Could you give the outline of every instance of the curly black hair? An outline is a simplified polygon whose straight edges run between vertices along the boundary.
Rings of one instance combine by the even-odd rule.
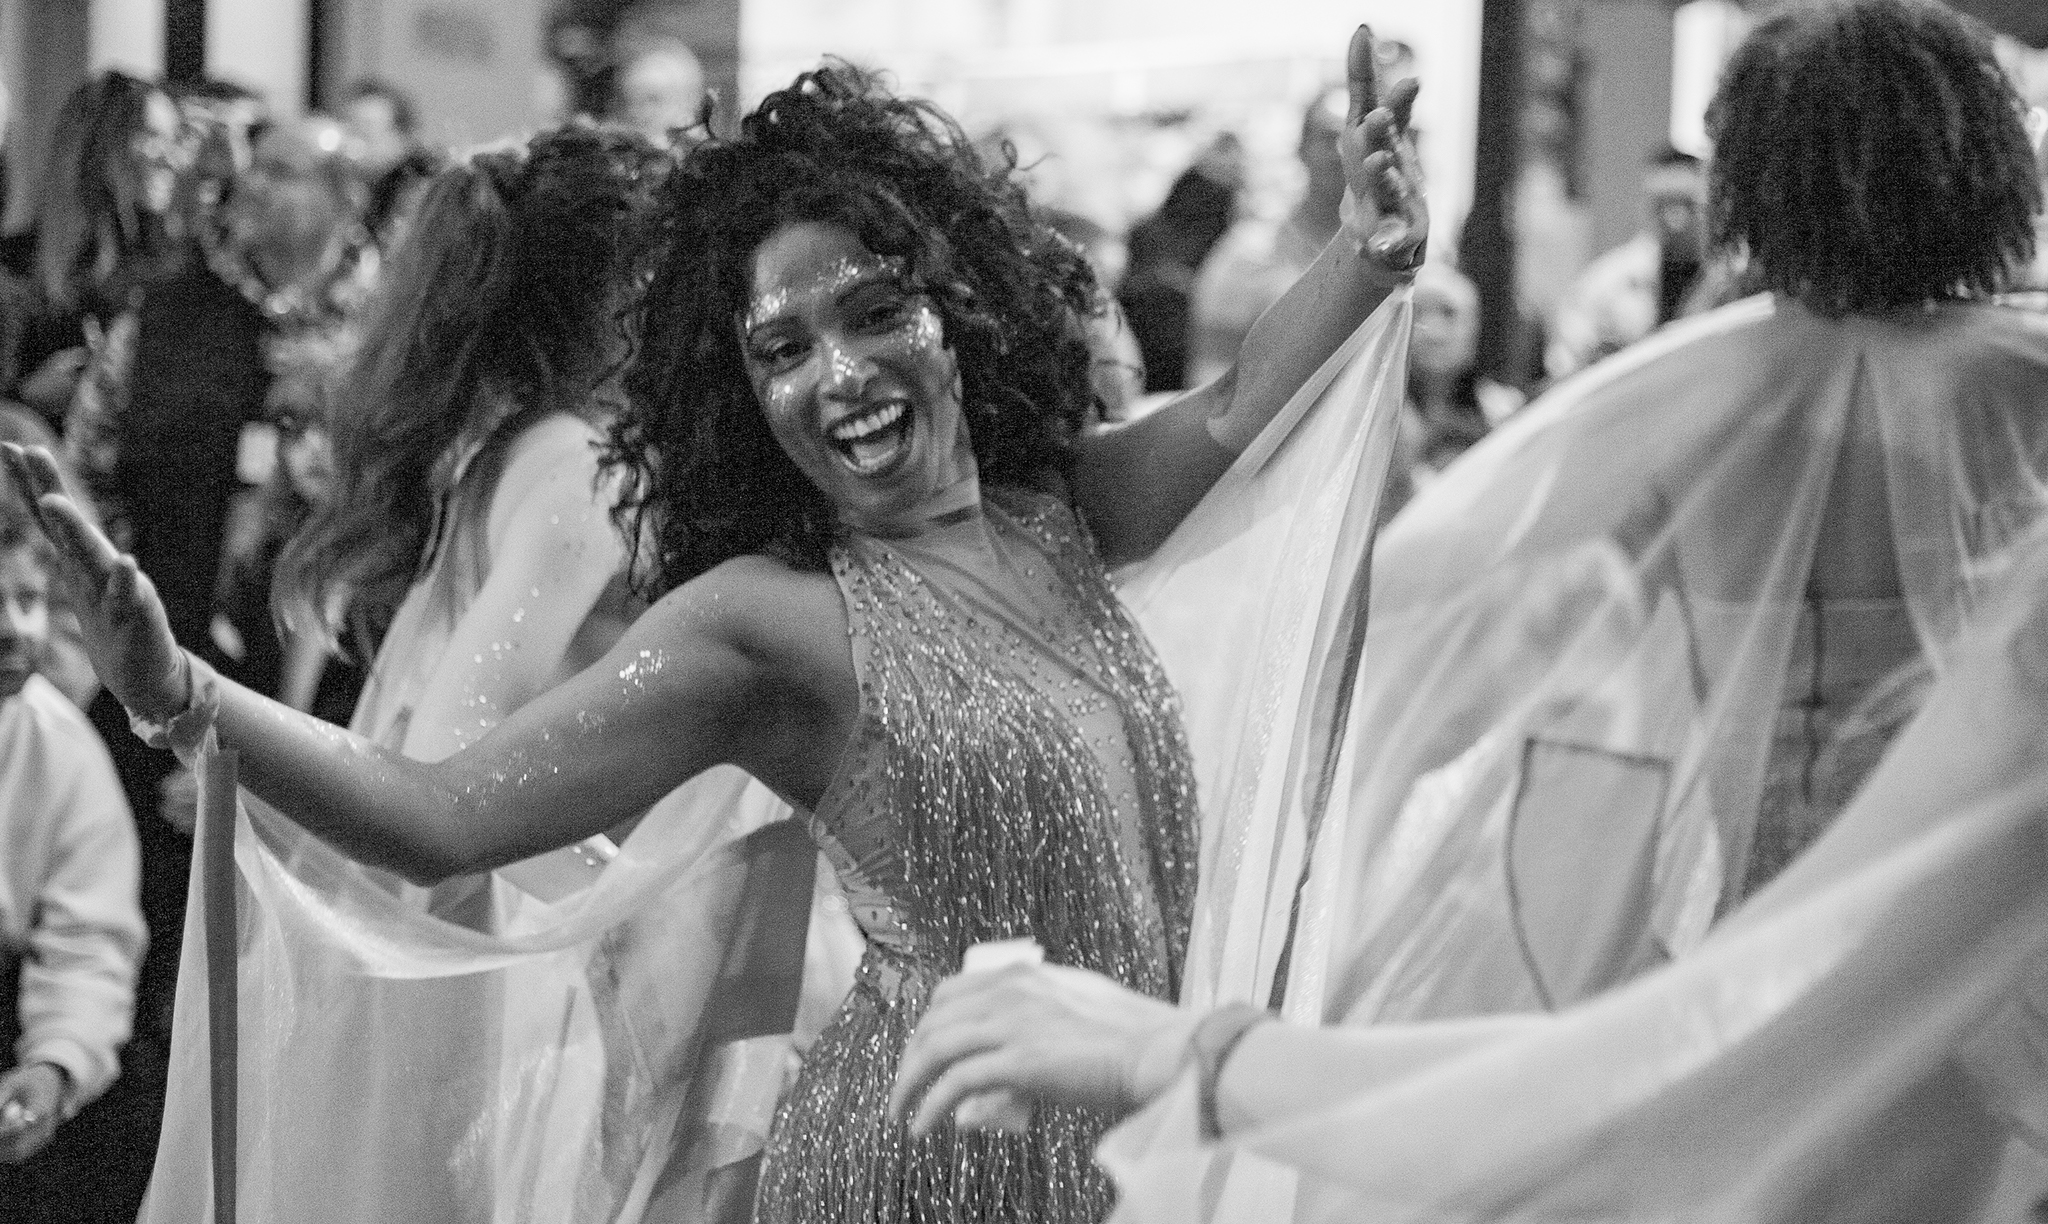
[[[951,119],[927,102],[893,96],[872,74],[836,62],[801,75],[744,118],[737,137],[696,146],[667,186],[661,261],[642,304],[639,352],[625,379],[629,406],[614,422],[605,460],[628,476],[618,519],[637,549],[634,582],[646,594],[660,594],[735,556],[763,552],[804,568],[822,568],[836,528],[832,507],[781,449],[760,410],[743,361],[737,321],[752,294],[755,249],[783,225],[806,222],[842,224],[878,255],[901,259],[908,287],[930,297],[962,374],[964,415],[982,481],[1036,485],[1066,470],[1091,397],[1090,357],[1080,319],[1095,307],[1095,277],[1080,253],[1033,217],[1016,176],[1015,153],[1006,147],[985,160]]]
[[[605,388],[630,355],[630,290],[641,282],[655,232],[653,204],[673,159],[635,134],[577,125],[538,134],[524,148],[482,153],[433,177],[368,313],[361,350],[334,394],[330,425],[335,449],[335,490],[281,557],[274,579],[274,604],[281,622],[298,625],[300,611],[324,622],[337,592],[347,592],[358,644],[374,638],[416,578],[457,446],[551,410],[601,417]]]
[[[1982,32],[1935,0],[1829,0],[1788,9],[1759,26],[1730,59],[1708,118],[1716,149],[1710,175],[1710,215],[1716,241],[1746,250],[1763,284],[1825,315],[1876,314],[1906,306],[1996,292],[2033,253],[2032,217],[2043,204],[2038,171],[2024,127],[2025,109]]]

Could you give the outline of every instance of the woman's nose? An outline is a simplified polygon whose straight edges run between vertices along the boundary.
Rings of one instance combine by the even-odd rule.
[[[823,346],[824,367],[821,380],[821,390],[825,395],[841,398],[858,398],[876,372],[875,363],[866,353],[855,346],[829,339]]]

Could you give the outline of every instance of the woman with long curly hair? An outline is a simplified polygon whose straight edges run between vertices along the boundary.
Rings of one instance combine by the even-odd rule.
[[[140,719],[174,719],[167,741],[209,724],[242,756],[246,787],[336,848],[423,883],[493,867],[608,829],[715,764],[737,764],[797,806],[839,876],[868,944],[853,992],[815,1045],[774,1125],[755,1209],[758,1220],[1094,1220],[1111,1199],[1089,1156],[1103,1123],[1092,1110],[1047,1110],[1016,1134],[913,1138],[885,1109],[898,1055],[932,988],[978,942],[1031,937],[1055,960],[1099,970],[1153,996],[1171,997],[1182,969],[1195,883],[1195,784],[1175,698],[1148,644],[1110,589],[1107,567],[1147,556],[1418,261],[1427,223],[1404,126],[1413,83],[1378,97],[1367,32],[1351,46],[1352,88],[1343,159],[1354,197],[1347,225],[1302,282],[1252,333],[1235,372],[1126,430],[1086,433],[1091,358],[1080,320],[1094,288],[1085,262],[1034,220],[1007,164],[988,164],[946,117],[845,66],[810,71],[748,115],[737,138],[693,149],[664,199],[663,260],[647,293],[642,342],[608,454],[623,476],[622,520],[644,548],[640,580],[658,599],[600,664],[531,701],[448,759],[426,764],[329,731],[208,673],[167,641],[147,586],[134,571],[51,495],[38,504],[71,546],[72,580],[91,590],[97,657]],[[15,450],[18,471],[39,482],[37,461]]]

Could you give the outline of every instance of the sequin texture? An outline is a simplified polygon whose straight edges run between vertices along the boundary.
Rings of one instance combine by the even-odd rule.
[[[835,865],[870,943],[853,992],[811,1053],[774,1126],[755,1219],[763,1224],[803,1221],[1087,1222],[1107,1216],[1113,1197],[1091,1154],[1107,1122],[1083,1111],[1038,1109],[1028,1136],[940,1133],[916,1142],[885,1114],[898,1059],[932,991],[976,941],[1032,936],[1051,961],[1091,968],[1159,998],[1173,995],[1186,942],[1195,877],[1196,800],[1177,701],[1145,639],[1116,600],[1085,530],[1061,502],[1011,493],[988,493],[983,522],[1008,571],[984,582],[973,562],[860,536],[835,549],[832,563],[846,602],[861,687],[861,722],[838,776],[813,816],[813,831]]]

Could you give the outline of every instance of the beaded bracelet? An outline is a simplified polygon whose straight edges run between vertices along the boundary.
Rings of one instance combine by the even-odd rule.
[[[1218,1083],[1223,1066],[1238,1044],[1255,1025],[1272,1018],[1270,1013],[1253,1005],[1240,1003],[1227,1006],[1210,1013],[1199,1022],[1189,1040],[1189,1056],[1196,1066],[1199,1120],[1203,1137],[1211,1142],[1221,1138],[1221,1130],[1217,1116],[1217,1097]]]

